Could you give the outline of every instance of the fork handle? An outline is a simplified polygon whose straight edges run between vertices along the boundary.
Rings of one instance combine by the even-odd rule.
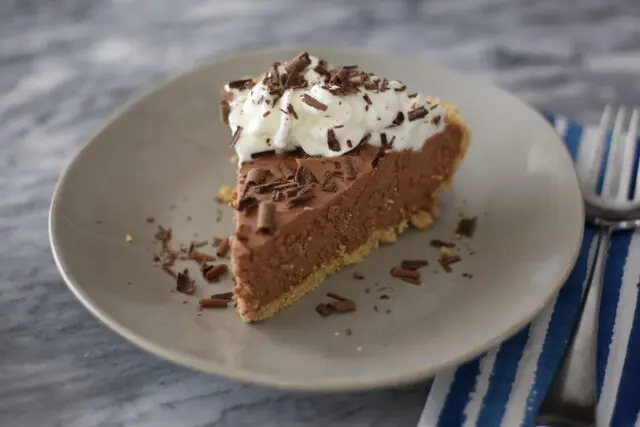
[[[574,330],[562,364],[555,378],[545,404],[544,413],[559,413],[561,409],[568,408],[581,413],[585,419],[594,420],[596,401],[596,369],[597,329],[604,272],[612,231],[609,227],[599,229],[594,257],[589,269],[583,294],[581,312],[578,322]]]

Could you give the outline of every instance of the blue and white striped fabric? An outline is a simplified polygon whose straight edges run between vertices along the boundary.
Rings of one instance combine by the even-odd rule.
[[[578,260],[568,280],[552,304],[543,310],[532,323],[507,341],[479,358],[449,371],[439,374],[435,379],[419,423],[419,427],[496,426],[510,427],[532,426],[562,358],[573,328],[577,321],[582,296],[585,289],[587,268],[592,259],[597,239],[595,230],[587,228]],[[598,426],[640,427],[640,302],[638,298],[640,270],[640,233],[614,235],[605,272],[599,319],[596,386]],[[591,148],[597,134],[596,129],[570,122],[560,117],[546,116],[563,137],[574,159],[578,159]]]

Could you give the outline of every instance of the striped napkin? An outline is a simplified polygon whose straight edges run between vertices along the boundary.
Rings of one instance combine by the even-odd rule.
[[[440,373],[435,379],[417,427],[497,426],[510,427],[535,425],[535,420],[564,354],[573,328],[578,320],[580,306],[587,279],[587,268],[592,260],[597,240],[597,231],[587,227],[579,256],[571,275],[553,302],[541,312],[533,322],[507,341],[477,359],[451,370]],[[640,427],[640,309],[638,298],[640,270],[640,233],[621,233],[613,236],[605,272],[599,319],[596,386],[597,403],[596,416],[598,426]],[[596,127],[584,127],[560,117],[547,115],[547,118],[564,139],[574,160],[596,140],[597,132]]]

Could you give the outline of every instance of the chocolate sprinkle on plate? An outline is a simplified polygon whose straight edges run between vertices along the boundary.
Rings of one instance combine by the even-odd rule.
[[[326,104],[324,104],[316,99],[307,94],[304,94],[301,101],[312,107],[321,111],[326,111],[328,107]]]
[[[416,270],[422,267],[428,266],[428,264],[429,264],[427,260],[420,260],[416,259],[418,260],[403,260],[401,263],[401,267],[402,269],[411,270]]]
[[[205,298],[199,300],[199,307],[204,308],[227,308],[229,301],[223,299],[213,298]]]
[[[209,298],[216,299],[221,299],[230,302],[233,300],[233,293],[231,292],[223,292],[225,293],[220,293],[214,294]]]
[[[205,279],[209,282],[217,282],[219,278],[227,272],[228,268],[226,264],[220,264],[215,266],[211,266],[207,269],[203,271],[203,275]]]
[[[331,151],[338,152],[341,150],[340,144],[336,137],[334,128],[330,128],[328,129],[327,130],[327,143],[328,147]]]
[[[477,222],[477,216],[472,218],[465,218],[460,221],[456,230],[456,234],[466,237],[471,238],[475,233]]]
[[[455,244],[451,242],[447,242],[439,239],[434,239],[430,241],[430,246],[437,248],[454,248]]]
[[[461,257],[459,255],[442,253],[439,258],[438,261],[439,263],[447,273],[453,272],[450,266],[460,261],[461,261]]]
[[[390,272],[390,274],[394,277],[398,278],[402,278],[419,279],[420,275],[418,271],[413,269],[407,269],[399,267],[393,267]]]
[[[428,113],[427,109],[423,106],[420,106],[408,112],[407,116],[409,121],[412,121],[424,118]]]
[[[186,294],[193,294],[195,291],[195,281],[189,277],[189,273],[188,269],[184,269],[183,272],[177,274],[176,283],[176,291]]]
[[[353,278],[357,280],[362,280],[366,277],[358,272],[354,272],[353,274]]]
[[[218,257],[225,257],[227,254],[230,247],[230,243],[229,238],[226,238],[222,239],[218,247],[217,248],[217,253],[216,253]]]

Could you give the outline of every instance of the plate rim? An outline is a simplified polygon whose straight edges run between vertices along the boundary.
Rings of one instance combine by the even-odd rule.
[[[105,118],[95,131],[89,134],[63,170],[54,188],[49,209],[48,220],[49,243],[55,264],[63,280],[69,289],[89,312],[113,331],[147,353],[189,369],[213,375],[220,378],[284,390],[328,393],[335,392],[356,392],[409,385],[426,380],[441,372],[469,361],[508,339],[532,321],[557,294],[569,276],[578,258],[583,240],[585,224],[582,220],[576,237],[574,253],[564,272],[545,299],[529,314],[508,328],[505,332],[457,357],[435,366],[412,371],[400,376],[353,380],[332,380],[315,383],[308,380],[290,380],[280,376],[254,372],[239,368],[231,368],[219,363],[206,363],[201,359],[179,352],[153,342],[127,328],[106,312],[100,309],[66,269],[57,249],[59,245],[55,234],[55,222],[61,220],[56,213],[59,202],[59,196],[71,170],[100,133],[130,110],[130,108],[168,85],[206,68],[242,57],[268,54],[279,55],[286,51],[320,51],[342,55],[372,56],[417,61],[429,67],[475,81],[500,92],[542,119],[542,123],[550,128],[556,136],[555,140],[572,166],[570,174],[574,188],[580,195],[580,201],[575,207],[581,219],[585,214],[578,177],[569,150],[555,130],[537,109],[509,91],[492,82],[477,76],[407,54],[388,53],[351,46],[337,47],[326,45],[288,45],[265,49],[257,49],[238,51],[217,56],[171,75],[134,94]]]

